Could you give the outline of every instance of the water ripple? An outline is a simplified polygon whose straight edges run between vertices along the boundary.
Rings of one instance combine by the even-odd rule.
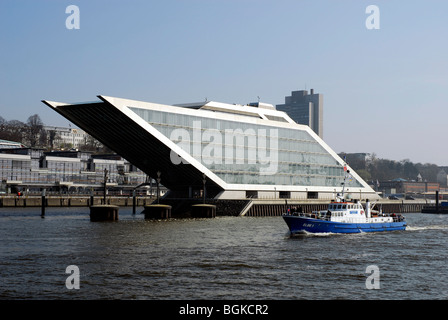
[[[32,210],[16,215],[0,210],[0,276],[2,280],[0,299],[305,299],[446,299],[448,295],[448,277],[445,272],[448,256],[445,240],[448,228],[448,216],[413,214],[406,215],[409,226],[406,231],[385,233],[348,235],[330,234],[290,236],[281,217],[218,217],[214,219],[173,219],[165,221],[148,221],[124,211],[117,223],[91,223],[84,212],[59,212],[60,208],[48,211],[45,220],[35,216]],[[79,266],[81,288],[75,291],[65,288],[66,277],[65,268],[69,265]],[[371,265],[378,266],[381,288],[377,290],[366,290],[366,268]]]

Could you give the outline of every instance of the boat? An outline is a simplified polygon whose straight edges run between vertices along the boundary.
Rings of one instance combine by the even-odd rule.
[[[407,225],[405,217],[400,214],[386,214],[379,210],[373,210],[376,203],[371,204],[367,199],[364,207],[359,200],[348,201],[344,198],[345,182],[348,176],[346,175],[343,183],[342,194],[338,194],[336,198],[328,205],[327,210],[315,211],[308,213],[302,212],[301,208],[294,207],[287,210],[289,211],[282,216],[289,228],[291,235],[306,233],[353,233],[394,231],[405,230]]]

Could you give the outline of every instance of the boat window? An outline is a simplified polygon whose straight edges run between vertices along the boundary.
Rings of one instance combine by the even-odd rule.
[[[341,208],[346,209],[346,205],[342,205],[344,206]]]
[[[341,209],[341,205],[338,205],[338,209]]]

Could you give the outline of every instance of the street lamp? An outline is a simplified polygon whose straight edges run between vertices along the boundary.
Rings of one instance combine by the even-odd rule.
[[[108,171],[106,167],[104,170],[104,194],[103,199],[105,205],[106,203],[106,185],[108,177]]]
[[[161,172],[159,171],[157,171],[157,204],[159,204],[159,192],[160,194],[159,189],[159,185],[161,180],[160,175],[161,177]]]
[[[203,174],[203,202],[205,205],[206,191],[205,187],[206,183],[206,176],[204,172]]]

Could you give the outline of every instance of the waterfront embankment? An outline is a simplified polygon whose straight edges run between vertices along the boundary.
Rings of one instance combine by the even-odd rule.
[[[116,196],[106,197],[106,201],[104,201],[104,197],[100,196],[93,197],[87,196],[46,196],[44,200],[46,207],[88,207],[92,205],[98,205],[105,204],[114,205],[122,207],[133,206],[133,196]],[[0,207],[42,207],[42,202],[43,200],[41,196],[2,196],[0,199]],[[135,198],[136,206],[144,206],[150,204],[154,201],[154,197],[147,196],[139,196]]]
[[[264,199],[224,200],[215,200],[207,199],[206,203],[216,205],[217,215],[226,215],[235,216],[239,215],[252,216],[280,216],[292,207],[300,207],[306,212],[326,209],[330,200],[321,200],[303,199],[299,200],[287,199],[278,199],[274,200]],[[45,197],[45,200],[40,196],[10,196],[0,196],[0,207],[42,207],[42,201],[44,201],[46,207],[89,207],[93,205],[101,205],[105,204],[122,207],[130,207],[134,206],[134,198],[131,196],[107,196],[105,200],[103,196],[81,196],[65,195],[57,196],[53,195]],[[389,213],[400,213],[421,212],[422,208],[435,201],[425,199],[411,200],[394,200],[382,199],[377,201],[375,209],[380,209],[384,212]],[[173,206],[173,215],[183,215],[190,210],[192,205],[203,202],[197,199],[165,199],[160,202]],[[148,196],[135,196],[135,207],[144,207],[153,203],[156,198]]]
[[[277,216],[283,214],[289,208],[294,207],[301,208],[303,212],[308,212],[326,210],[329,202],[329,200],[313,200],[309,199],[305,200],[290,200],[286,199],[270,200],[252,200],[243,211],[241,215],[252,216]],[[431,200],[422,199],[416,200],[397,200],[381,199],[371,203],[371,205],[375,204],[374,209],[383,211],[385,213],[410,213],[421,212],[421,209],[428,204],[434,202]]]

